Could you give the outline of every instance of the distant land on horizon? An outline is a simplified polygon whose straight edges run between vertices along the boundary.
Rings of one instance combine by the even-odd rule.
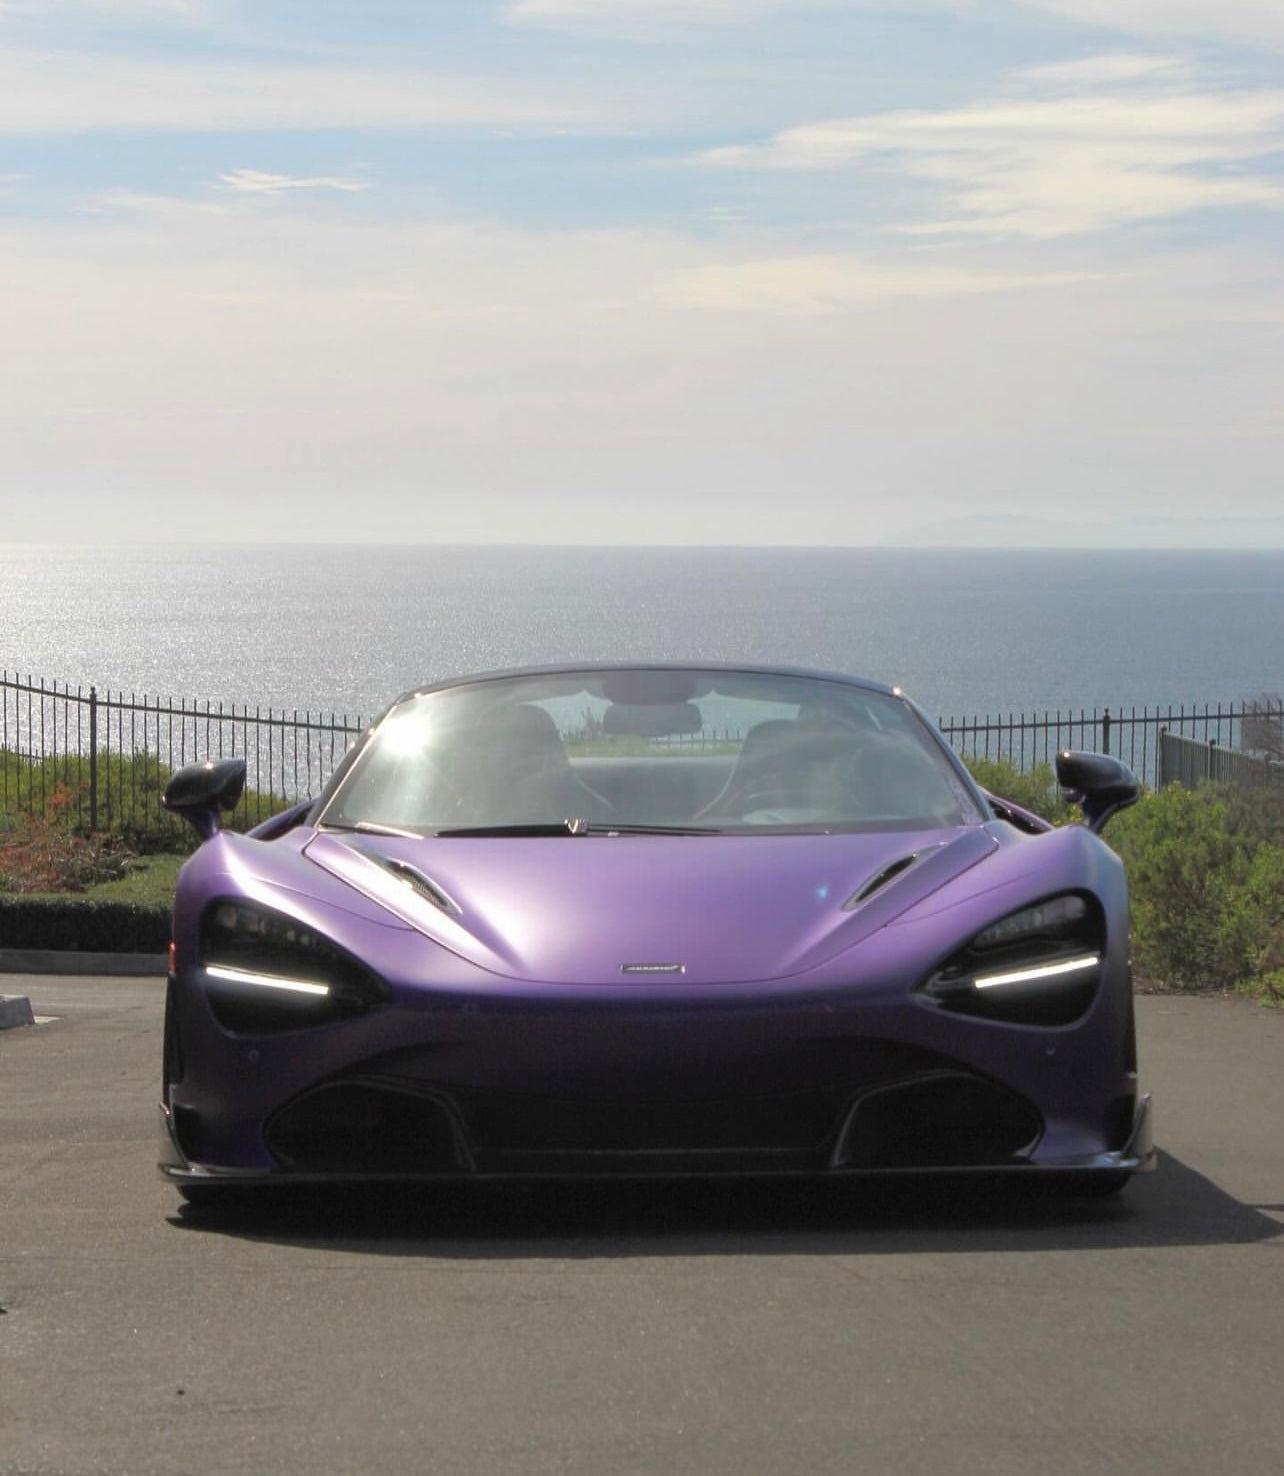
[[[559,550],[676,553],[703,550],[760,552],[822,550],[881,551],[914,550],[1023,551],[1098,550],[1136,553],[1159,552],[1284,552],[1284,516],[1248,518],[1134,517],[1097,522],[1062,520],[1015,514],[973,514],[916,523],[863,543],[743,543],[492,541],[420,540],[409,538],[391,544],[380,539],[310,538],[217,539],[146,537],[132,539],[80,541],[0,537],[0,549],[28,555],[39,549],[72,555],[119,550],[147,552],[262,550],[265,555],[281,550],[345,550],[375,553],[389,549],[528,551],[555,552]]]
[[[889,548],[1082,549],[1221,551],[1243,550],[1262,551],[1284,550],[1284,517],[1246,518],[1126,518],[1099,522],[1058,520],[1011,514],[979,514],[931,521],[906,528],[883,539],[880,546]]]

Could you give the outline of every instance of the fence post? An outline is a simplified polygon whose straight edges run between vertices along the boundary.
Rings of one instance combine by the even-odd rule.
[[[1104,710],[1102,722],[1102,752],[1108,755],[1110,752],[1110,744],[1111,722],[1110,710],[1107,706]]]
[[[97,732],[97,703],[96,688],[91,686],[89,694],[89,830],[92,834],[97,829],[98,809],[98,755]]]
[[[1214,777],[1214,751],[1217,745],[1215,739],[1209,739],[1207,745],[1206,770],[1205,779],[1211,781]]]

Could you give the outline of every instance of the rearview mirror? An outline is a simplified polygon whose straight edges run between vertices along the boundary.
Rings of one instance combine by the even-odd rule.
[[[1094,833],[1100,833],[1109,819],[1119,810],[1136,803],[1140,795],[1140,785],[1129,767],[1111,755],[1077,751],[1060,751],[1056,758],[1056,777],[1068,800],[1080,805],[1087,820],[1088,826]]]
[[[181,815],[191,823],[203,841],[217,833],[219,810],[232,810],[242,794],[246,778],[246,760],[242,757],[188,764],[172,775],[163,792],[162,801],[165,808]]]

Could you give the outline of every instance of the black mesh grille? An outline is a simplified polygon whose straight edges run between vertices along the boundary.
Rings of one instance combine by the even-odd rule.
[[[462,1168],[452,1119],[444,1105],[435,1099],[360,1082],[338,1082],[315,1090],[282,1109],[269,1122],[265,1135],[269,1150],[282,1166],[297,1171],[368,1173],[421,1173],[448,1172]]]
[[[1137,1094],[1133,1092],[1119,1096],[1112,1102],[1105,1115],[1104,1133],[1107,1150],[1119,1150],[1123,1148],[1131,1135],[1137,1108]]]
[[[204,1159],[204,1139],[201,1120],[197,1112],[192,1108],[176,1105],[171,1109],[174,1134],[181,1151],[189,1161],[198,1162]]]
[[[842,1110],[851,1095],[850,1088],[834,1088],[707,1101],[626,1102],[595,1100],[564,1100],[491,1092],[454,1092],[472,1140],[479,1150],[647,1153],[744,1150],[777,1151],[812,1149],[830,1139]]]
[[[1014,1094],[990,1082],[960,1074],[943,1074],[885,1088],[869,1094],[856,1105],[840,1143],[838,1161],[842,1166],[879,1168],[1001,1165],[1012,1161],[1035,1144],[1043,1127],[1034,1107]]]

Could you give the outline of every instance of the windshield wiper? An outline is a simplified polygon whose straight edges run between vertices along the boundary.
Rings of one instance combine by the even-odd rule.
[[[583,822],[573,821],[554,822],[525,822],[439,829],[432,834],[436,837],[459,838],[512,837],[554,837],[584,833],[578,828]]]
[[[352,824],[324,821],[320,822],[323,829],[413,839],[424,839],[424,833],[369,821],[362,820]]]
[[[674,826],[655,824],[638,824],[603,822],[593,823],[580,819],[569,819],[559,822],[530,822],[441,829],[433,833],[440,838],[536,837],[640,835],[690,835],[721,834],[719,830],[708,827]]]
[[[578,833],[609,836],[616,835],[715,835],[724,833],[719,829],[714,827],[657,824],[600,822],[589,824]]]

